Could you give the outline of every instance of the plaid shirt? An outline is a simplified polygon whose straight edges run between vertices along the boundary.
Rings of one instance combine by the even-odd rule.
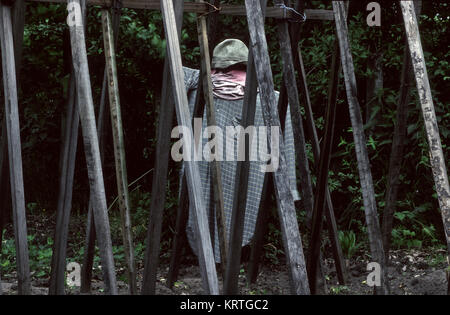
[[[265,173],[261,171],[260,167],[268,163],[259,160],[250,162],[250,166],[243,236],[243,245],[248,244],[253,235],[257,218],[261,197]],[[216,262],[220,262],[220,253],[216,220],[212,217],[215,213],[213,196],[212,177],[209,162],[199,161],[198,163],[206,212],[210,221],[214,220],[214,250]],[[225,215],[227,235],[229,240],[235,184],[236,161],[225,161],[226,154],[224,149],[224,160],[220,162]],[[216,124],[225,133],[226,126],[236,126],[241,125],[243,99],[232,101],[214,97]],[[295,156],[293,132],[292,127],[289,108],[287,109],[284,137],[284,149],[289,170],[289,179],[294,200],[300,199],[296,186]],[[200,71],[184,67],[184,79],[187,92],[191,117],[194,108]],[[193,209],[189,209],[189,217],[186,231],[189,242],[195,253],[197,244],[194,231],[194,218]],[[254,125],[258,130],[258,126],[265,126],[258,92]],[[232,141],[235,148],[235,157],[236,159],[237,137],[228,140],[224,135],[222,144],[226,147],[226,141]],[[207,126],[206,109],[204,110],[202,132]],[[252,141],[252,150],[256,150],[257,141]],[[209,140],[202,137],[201,148]],[[277,101],[280,93],[275,92]]]

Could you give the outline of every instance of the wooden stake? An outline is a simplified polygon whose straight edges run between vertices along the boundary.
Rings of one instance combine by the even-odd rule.
[[[442,217],[445,236],[450,258],[450,193],[449,182],[446,167],[446,161],[443,154],[441,142],[428,76],[416,15],[414,9],[414,3],[409,1],[400,1],[401,8],[405,25],[406,34],[410,52],[420,101],[429,145],[430,159],[437,194]]]
[[[78,106],[75,91],[75,79],[72,72],[70,78],[68,98],[67,103],[66,124],[63,150],[61,158],[61,173],[59,185],[59,192],[55,233],[54,238],[53,252],[51,266],[51,270],[49,294],[54,295],[56,294],[61,295],[65,294],[65,280],[67,243],[72,199],[73,184],[78,136],[79,119]]]
[[[198,251],[200,268],[204,284],[206,294],[217,294],[219,293],[217,276],[208,225],[208,221],[202,197],[201,185],[198,165],[192,161],[184,161],[185,165],[190,201],[194,209],[195,225],[198,242]],[[193,134],[191,126],[186,89],[184,85],[184,77],[181,59],[181,55],[177,33],[175,16],[172,1],[166,0],[161,0],[161,7],[165,31],[167,40],[168,54],[170,65],[176,112],[179,125],[187,127],[191,135]],[[188,151],[193,154],[193,146]]]
[[[10,173],[10,179],[13,208],[13,216],[16,245],[16,252],[18,280],[18,294],[31,294],[31,289],[29,263],[27,237],[27,232],[24,194],[20,132],[17,93],[16,75],[12,24],[11,15],[11,7],[2,4],[0,5],[1,23],[0,37],[1,43],[4,93],[5,101],[5,114],[7,131]]]
[[[9,190],[8,160],[7,149],[8,151],[7,142],[6,120],[3,117],[1,124],[2,124],[2,128],[0,142],[0,254],[2,251],[2,242],[4,222],[5,217],[8,213],[7,209],[8,205],[7,202],[8,198]]]
[[[371,253],[373,262],[377,262],[380,266],[381,270],[381,286],[375,289],[377,294],[389,294],[387,274],[387,267],[385,263],[385,258],[376,206],[375,196],[366,143],[360,107],[357,97],[356,80],[349,41],[346,19],[346,8],[344,2],[338,1],[333,1],[333,9],[335,13],[335,18],[337,35],[339,42],[342,66],[345,82],[347,96],[352,126],[362,192]]]
[[[170,133],[174,110],[174,98],[172,92],[172,84],[170,81],[170,71],[168,58],[166,58],[164,66],[162,94],[160,106],[158,128],[156,154],[152,188],[150,214],[147,234],[145,258],[144,273],[141,293],[146,295],[155,294],[156,279],[159,257],[160,243],[162,223],[162,217],[164,209],[166,192],[167,176],[170,146]],[[181,32],[184,2],[179,2],[174,6],[176,15],[177,31],[179,35]]]
[[[203,85],[203,97],[206,102],[207,124],[209,126],[217,126],[215,115],[215,108],[213,94],[212,90],[213,90],[211,78],[211,63],[206,18],[205,16],[197,16],[197,26],[201,58],[201,78]],[[211,166],[213,189],[215,215],[217,219],[217,225],[222,271],[222,273],[225,277],[225,268],[228,257],[228,241],[224,209],[224,205],[220,161],[214,160]]]
[[[117,294],[117,290],[110,231],[103,178],[95,119],[86,50],[84,29],[83,25],[77,25],[75,22],[70,28],[70,33],[72,50],[73,64],[75,72],[77,88],[77,93],[81,123],[82,127],[88,173],[91,191],[93,198],[93,209],[95,225],[98,240],[106,290],[105,291],[110,294]],[[81,6],[79,0],[68,0],[68,5],[73,6],[76,8]]]
[[[335,44],[335,49],[333,53],[332,67],[332,71],[328,94],[328,102],[326,111],[324,140],[322,146],[318,168],[319,173],[318,178],[313,220],[313,227],[312,231],[310,257],[312,258],[317,254],[314,250],[320,250],[319,244],[316,245],[316,237],[320,237],[321,226],[323,214],[325,210],[328,185],[328,173],[331,154],[332,144],[334,136],[334,128],[338,88],[340,68],[339,55],[339,49],[338,42],[336,39]],[[347,276],[341,249],[339,242],[338,236],[329,238],[333,245],[334,248],[338,248],[340,260],[335,258],[336,269],[339,281],[342,285],[347,280]],[[327,215],[327,222],[329,230],[337,231],[337,227],[333,212],[333,216]],[[308,265],[309,269],[311,291],[316,291],[316,285],[311,283],[314,281],[312,273],[316,272],[312,265]],[[319,263],[323,260],[321,259],[317,262],[313,262],[311,258],[310,264]],[[313,239],[313,234],[315,238]]]
[[[76,86],[73,67],[71,67],[67,99],[66,114],[62,139],[62,145],[60,155],[60,173],[59,190],[53,248],[50,277],[49,295],[65,295],[65,281],[66,261],[67,245],[72,198],[74,175],[78,137],[79,122],[78,103],[76,95]],[[82,1],[82,18],[85,19],[86,13],[85,1]],[[70,37],[65,37],[63,41],[70,41]],[[68,59],[68,64],[72,61]]]
[[[287,96],[286,100],[289,104],[292,122],[293,132],[294,134],[295,150],[297,161],[296,161],[300,171],[300,181],[303,203],[308,217],[310,218],[312,214],[314,202],[312,185],[308,159],[306,149],[306,142],[302,119],[300,111],[300,105],[292,53],[292,49],[289,34],[288,23],[285,21],[279,21],[277,27],[282,60],[283,78],[283,82]],[[279,5],[284,5],[284,1],[280,0],[274,2]]]
[[[186,238],[185,229],[187,224],[189,209],[189,201],[186,181],[184,171],[183,173],[181,182],[179,204],[177,210],[176,228],[173,243],[171,254],[171,259],[168,277],[168,287],[172,288],[173,284],[178,276],[182,248],[185,244]],[[203,117],[205,104],[203,94],[203,84],[198,84],[192,119],[192,127],[194,124],[194,119],[197,117]],[[208,39],[209,44],[215,43],[216,33],[214,30],[217,24],[218,12],[214,12],[209,15],[209,26]],[[214,0],[213,5],[217,6],[221,2],[218,0]],[[211,56],[214,44],[209,46],[210,54]],[[210,227],[211,240],[213,240],[213,232]],[[203,77],[200,69],[200,73],[199,77]],[[210,226],[214,226],[211,219]],[[219,219],[217,216],[217,225]]]
[[[341,72],[339,48],[339,44],[336,37],[334,44],[331,69],[332,71],[329,86],[325,132],[324,137],[325,139],[322,146],[319,164],[319,177],[318,190],[316,199],[318,203],[318,207],[328,207],[328,211],[325,211],[330,241],[332,245],[336,269],[339,283],[343,286],[348,280],[348,275],[339,239],[338,230],[333,208],[331,200],[331,196],[328,187],[328,174],[334,135],[337,102],[339,82],[339,76]]]
[[[81,284],[80,293],[86,293],[90,292],[91,284],[93,262],[95,253],[95,240],[96,236],[92,208],[92,198],[90,197],[88,208],[88,215],[86,231],[85,246],[85,250],[83,258],[83,262],[81,272]],[[106,115],[107,85],[108,84],[107,69],[105,65],[102,87],[97,119],[97,130],[99,143],[101,162],[104,166],[104,150],[106,139],[106,127],[108,120],[108,115]],[[119,9],[114,8],[113,24],[114,36],[114,42],[117,42],[118,35],[119,31],[120,13]]]
[[[315,161],[321,161],[320,160],[320,147],[313,115],[306,75],[301,50],[298,46],[300,40],[301,34],[300,24],[292,24],[290,32],[291,34],[291,41],[293,42],[292,53],[294,60],[294,64],[299,76],[300,90],[301,100],[304,106],[306,114],[306,123],[307,129],[312,146]],[[338,233],[331,196],[327,185],[325,190],[326,202],[325,215],[327,220],[328,232],[334,258],[338,278],[341,284],[345,284],[345,280],[347,277],[342,250],[340,245]],[[295,6],[298,12],[304,12],[304,1],[297,0]],[[312,219],[312,212],[309,212],[307,218],[310,222]],[[318,171],[318,164],[316,163],[316,171]]]
[[[249,155],[251,145],[249,136],[245,136],[245,156],[244,161],[237,161],[235,180],[235,185],[232,214],[230,226],[230,255],[226,269],[226,276],[224,280],[224,294],[229,295],[233,295],[238,294],[238,279],[240,271],[240,267],[245,214],[247,202],[248,185],[250,166]],[[257,84],[253,52],[250,49],[248,58],[244,97],[242,111],[241,122],[244,129],[254,124],[254,120],[256,111]],[[266,0],[260,0],[259,2],[262,10],[263,21],[267,2]]]
[[[6,179],[7,177],[7,147],[6,124],[6,120],[2,118],[2,129],[0,143],[0,254],[2,251],[3,231],[6,212],[6,203],[8,191],[9,186]],[[2,295],[1,280],[1,268],[0,271],[0,295]]]
[[[275,189],[286,256],[290,272],[291,288],[292,293],[297,294],[309,294],[309,288],[300,233],[298,227],[295,207],[288,181],[288,172],[284,152],[280,150],[279,166],[274,175]],[[256,71],[258,84],[260,89],[264,120],[266,125],[270,130],[272,126],[280,126],[277,108],[275,101],[272,73],[270,66],[267,43],[264,30],[263,15],[259,1],[255,0],[246,0],[247,18]],[[284,148],[283,137],[279,130],[280,147]],[[271,144],[271,136],[269,133],[268,138],[269,147]]]
[[[115,159],[116,173],[119,207],[121,215],[122,232],[125,256],[128,267],[127,273],[129,284],[129,294],[137,294],[136,274],[134,256],[133,236],[131,230],[130,208],[129,201],[127,172],[126,167],[125,146],[123,136],[123,131],[120,107],[120,102],[115,54],[114,30],[113,30],[110,11],[107,9],[102,9],[102,23],[104,38],[106,64],[108,79],[109,100],[111,116]]]

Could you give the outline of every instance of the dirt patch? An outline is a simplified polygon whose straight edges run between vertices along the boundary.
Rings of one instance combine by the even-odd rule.
[[[389,270],[389,281],[392,295],[447,295],[446,261],[436,261],[430,258],[437,253],[420,250],[398,250],[392,252]],[[365,283],[369,272],[365,269],[369,261],[358,257],[348,261],[349,281],[344,285],[339,284],[335,272],[332,259],[326,259],[324,267],[328,294],[343,295],[372,295],[374,290]],[[290,294],[290,290],[288,274],[285,264],[281,263],[276,266],[262,266],[256,284],[248,284],[245,274],[246,264],[242,264],[242,270],[239,276],[239,285],[240,293],[244,295],[279,295]],[[179,277],[172,289],[167,288],[167,281],[168,265],[162,265],[159,270],[157,276],[156,293],[163,295],[193,295],[204,294],[199,268],[193,264],[185,264],[180,267]],[[32,293],[38,295],[48,294],[48,279],[42,279],[33,281]],[[2,282],[3,294],[17,294],[17,282],[11,281]],[[100,279],[94,278],[92,284],[92,294],[103,294],[103,284]],[[119,294],[127,294],[127,283],[118,280]],[[66,290],[68,294],[79,294],[79,290],[75,288]],[[139,273],[139,284],[142,279],[142,269]],[[220,275],[219,283],[222,288],[222,280]]]

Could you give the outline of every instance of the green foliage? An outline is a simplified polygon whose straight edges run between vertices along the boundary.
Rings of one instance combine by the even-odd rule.
[[[352,231],[339,231],[339,239],[344,256],[348,259],[352,258],[361,247],[363,243],[358,243],[356,239],[356,234]]]
[[[48,237],[45,242],[39,241],[36,239],[36,235],[28,235],[28,240],[30,268],[33,272],[33,277],[38,278],[44,278],[48,276],[50,271],[52,252],[53,241],[52,238]],[[14,239],[3,239],[0,265],[3,274],[6,275],[10,274],[16,270],[16,251]]]
[[[411,248],[415,247],[419,248],[425,245],[434,246],[439,243],[434,225],[427,222],[424,215],[431,206],[429,202],[416,207],[412,204],[411,207],[412,211],[404,210],[406,211],[399,211],[394,214],[394,217],[398,222],[397,226],[393,228],[392,235],[392,246],[399,248]]]

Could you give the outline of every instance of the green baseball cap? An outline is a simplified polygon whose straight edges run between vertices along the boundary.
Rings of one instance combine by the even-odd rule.
[[[231,66],[237,64],[247,64],[248,56],[248,49],[246,45],[241,41],[237,39],[227,39],[218,44],[215,48],[213,52],[212,64],[212,68],[217,69],[223,69]]]

